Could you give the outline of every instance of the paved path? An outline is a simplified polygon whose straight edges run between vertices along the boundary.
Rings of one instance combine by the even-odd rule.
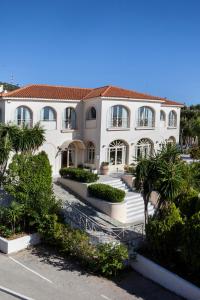
[[[58,200],[59,198],[64,204],[67,200],[69,203],[73,203],[74,206],[89,217],[100,224],[104,225],[107,227],[113,227],[115,226],[124,227],[124,224],[121,223],[116,220],[113,219],[97,210],[88,204],[85,204],[83,198],[81,201],[79,197],[78,197],[73,194],[67,189],[56,183],[54,183],[53,186],[54,192]]]
[[[40,248],[38,249],[28,250],[7,256],[0,253],[0,300],[7,300],[19,299],[34,300],[180,300],[180,298],[139,275],[133,271],[131,271],[124,275],[122,279],[116,282],[85,273],[77,266],[69,261],[65,261],[44,249]],[[19,296],[13,296],[14,294]]]

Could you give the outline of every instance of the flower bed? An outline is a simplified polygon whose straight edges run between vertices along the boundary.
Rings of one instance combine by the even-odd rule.
[[[36,233],[32,233],[34,234],[27,235],[23,235],[23,236],[12,239],[11,238],[7,239],[0,237],[0,251],[6,254],[8,254],[22,250],[28,247],[28,246],[32,246],[40,243],[40,236]]]

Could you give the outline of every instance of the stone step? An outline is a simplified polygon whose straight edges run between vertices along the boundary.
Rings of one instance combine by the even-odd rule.
[[[138,209],[143,208],[144,210],[144,203],[142,202],[138,202],[136,203],[135,203],[131,205],[127,206],[127,210],[129,211]],[[148,209],[149,209],[153,206],[150,205],[148,205]]]
[[[143,199],[141,195],[141,194],[133,192],[128,192],[125,198],[127,202],[128,201],[132,199],[141,198]]]
[[[133,217],[139,214],[144,215],[144,207],[142,207],[142,208],[131,211],[127,211],[127,218]],[[154,211],[153,210],[153,209],[148,209],[149,213]]]

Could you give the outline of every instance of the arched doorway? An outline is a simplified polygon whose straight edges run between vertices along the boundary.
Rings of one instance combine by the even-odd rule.
[[[126,164],[127,156],[127,145],[121,140],[115,140],[109,144],[108,151],[108,161],[110,165],[111,169],[121,169]]]
[[[168,144],[176,144],[176,140],[175,137],[172,136],[171,135],[167,141]]]
[[[76,149],[74,144],[70,144],[68,148],[66,149],[68,150],[63,151],[62,154],[62,159],[61,166],[64,167],[75,167],[76,162],[75,159]]]
[[[144,158],[150,156],[152,154],[153,150],[154,146],[153,148],[153,143],[150,139],[144,138],[143,138],[139,140],[136,146],[136,154],[135,152],[136,159],[140,158]]]
[[[84,143],[80,140],[75,140],[73,141],[69,140],[65,142],[64,142],[60,148],[61,154],[61,167],[76,167],[80,164],[83,164],[84,162],[84,153],[85,147]]]

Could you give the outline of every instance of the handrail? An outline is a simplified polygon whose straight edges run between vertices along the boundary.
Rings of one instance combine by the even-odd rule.
[[[71,203],[67,202],[62,208],[66,209],[64,214],[66,219],[67,219],[67,217],[72,220],[72,222],[77,224],[77,226],[86,231],[98,233],[98,232],[102,232],[108,236],[111,237],[116,240],[126,241],[140,238],[144,236],[144,225],[143,223],[135,225],[130,225],[127,227],[119,227],[115,226],[111,227],[106,227],[105,225],[97,223],[97,222],[88,216],[77,208],[72,205]],[[69,207],[72,213],[70,214]],[[74,215],[73,212],[74,212],[76,213]]]

